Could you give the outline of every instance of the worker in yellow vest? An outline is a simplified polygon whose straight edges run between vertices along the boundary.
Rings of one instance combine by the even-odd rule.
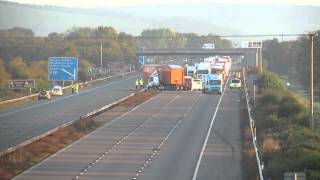
[[[139,87],[139,79],[136,79],[135,83],[136,89],[137,91]]]
[[[144,88],[144,82],[142,78],[140,80],[140,89]]]
[[[75,93],[79,93],[79,83],[75,83]]]

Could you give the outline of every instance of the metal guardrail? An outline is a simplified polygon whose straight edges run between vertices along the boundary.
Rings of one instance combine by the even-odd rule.
[[[118,100],[111,103],[98,109],[88,113],[80,117],[80,119],[76,119],[63,124],[58,126],[57,127],[46,132],[40,135],[34,137],[19,144],[9,148],[1,152],[0,153],[0,157],[1,157],[12,152],[16,150],[32,143],[40,139],[56,132],[59,130],[71,125],[77,121],[81,119],[86,119],[84,118],[92,117],[124,101],[135,95],[135,93],[131,93],[131,94]],[[147,89],[143,89],[138,92],[142,92],[146,90]]]
[[[249,96],[247,88],[246,80],[245,76],[245,72],[243,70],[242,75],[243,73],[243,78],[245,90],[246,100],[247,107],[249,120],[250,124],[251,133],[252,137],[252,141],[254,146],[256,157],[257,164],[259,172],[259,176],[260,180],[264,180],[263,173],[263,164],[261,163],[262,161],[260,159],[257,144],[257,140],[254,128],[255,125],[253,124],[255,123],[251,115],[251,109],[248,95]]]
[[[135,73],[137,71],[132,71],[134,72],[129,72],[116,75],[112,76],[110,76],[94,80],[81,83],[79,83],[79,86],[81,86],[96,82],[101,81],[102,81],[118,77],[124,76]],[[37,93],[17,98],[3,101],[0,102],[0,105],[9,103],[17,101],[25,100],[26,99],[35,97],[39,95],[40,94]],[[63,87],[62,86],[62,90],[71,89],[72,87],[72,85],[67,86]]]

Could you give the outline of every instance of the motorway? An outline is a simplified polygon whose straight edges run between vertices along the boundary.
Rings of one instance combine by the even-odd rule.
[[[6,150],[8,148],[23,142],[24,141],[46,132],[60,125],[79,118],[79,117],[99,108],[114,101],[122,98],[130,94],[134,91],[134,81],[138,75],[134,75],[121,80],[115,80],[109,81],[97,87],[84,90],[77,94],[67,94],[61,97],[57,97],[50,101],[44,100],[32,103],[9,110],[0,112],[0,151]]]
[[[114,180],[135,179],[157,180],[170,179],[192,180],[217,179],[241,179],[241,151],[239,90],[231,90],[227,89],[223,96],[217,95],[204,95],[198,92],[163,92],[121,116],[111,121],[97,130],[62,150],[16,177],[15,179],[31,180],[44,179],[51,180],[62,179],[110,179]]]

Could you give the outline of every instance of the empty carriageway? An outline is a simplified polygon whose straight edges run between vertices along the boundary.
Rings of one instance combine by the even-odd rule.
[[[113,120],[104,126],[54,155],[45,160],[34,167],[19,175],[15,179],[31,180],[44,179],[87,179],[105,179],[117,180],[132,179],[189,179],[191,180],[205,141],[215,110],[219,115],[218,103],[220,99],[221,95],[204,95],[198,92],[163,92],[154,97],[133,109],[129,112]],[[215,162],[209,161],[214,166],[220,166]],[[223,127],[222,131],[229,131]],[[220,104],[223,104],[223,97]],[[225,123],[232,123],[230,120]]]
[[[148,165],[148,160],[152,155],[155,156],[166,142],[170,134],[182,123],[184,118],[192,108],[191,107],[196,104],[202,95],[198,93],[192,94],[166,93],[162,93],[122,116],[112,121],[101,128],[45,160],[39,164],[16,177],[15,179],[86,179],[127,179],[136,175],[139,170],[144,164]]]

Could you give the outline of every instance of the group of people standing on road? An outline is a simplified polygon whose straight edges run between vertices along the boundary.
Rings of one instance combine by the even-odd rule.
[[[144,87],[144,82],[142,78],[140,80],[138,79],[137,78],[135,82],[136,90],[141,89],[145,88]]]

